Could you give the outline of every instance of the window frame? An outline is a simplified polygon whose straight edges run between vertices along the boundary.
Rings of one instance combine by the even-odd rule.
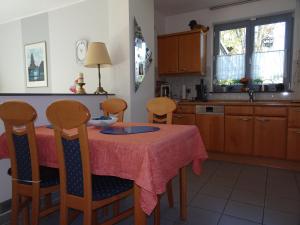
[[[246,29],[246,41],[245,64],[245,76],[251,79],[252,75],[251,72],[251,68],[252,54],[254,49],[255,33],[255,26],[268,24],[273,23],[282,22],[286,22],[285,35],[285,52],[286,50],[285,59],[284,72],[283,79],[284,87],[285,91],[290,89],[292,76],[292,55],[294,24],[294,12],[282,14],[269,16],[253,18],[241,21],[219,24],[214,25],[213,46],[213,81],[217,80],[216,72],[217,74],[216,62],[217,64],[217,57],[219,52],[220,38],[220,32],[226,30],[235,29],[245,27]],[[234,92],[239,92],[241,86],[238,85],[234,86],[232,90]],[[220,90],[220,85],[213,84],[213,91]],[[274,83],[270,86],[275,86],[271,90],[276,88]],[[255,85],[252,85],[254,89],[255,89]]]

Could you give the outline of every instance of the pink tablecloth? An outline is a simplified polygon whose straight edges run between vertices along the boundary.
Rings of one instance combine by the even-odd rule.
[[[89,141],[89,145],[91,152],[91,160],[92,172],[97,175],[107,175],[116,176],[133,180],[141,187],[141,206],[145,213],[150,214],[155,207],[157,200],[157,195],[165,192],[166,183],[178,173],[179,168],[184,167],[193,161],[193,171],[197,174],[201,174],[201,162],[207,158],[207,154],[202,139],[196,126],[176,125],[160,125],[154,124],[161,129],[156,132],[127,135],[108,135],[99,133],[99,129],[94,127],[88,127]],[[53,130],[45,127],[40,127],[36,129],[40,164],[51,167],[58,167],[55,146]],[[7,158],[8,154],[5,136],[3,134],[0,138],[0,158]],[[143,125],[148,125],[150,124],[124,123],[118,123],[114,126]]]

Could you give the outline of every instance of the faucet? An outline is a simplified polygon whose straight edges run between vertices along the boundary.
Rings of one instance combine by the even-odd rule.
[[[255,93],[253,89],[249,89],[248,91],[249,99],[250,102],[254,102]]]

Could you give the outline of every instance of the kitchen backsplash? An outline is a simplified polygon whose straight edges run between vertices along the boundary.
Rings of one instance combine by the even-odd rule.
[[[185,85],[187,90],[190,89],[190,94],[187,95],[187,98],[191,100],[196,97],[196,92],[195,85],[200,84],[200,79],[204,79],[206,83],[208,88],[208,92],[210,92],[212,88],[209,80],[207,80],[207,77],[204,77],[192,75],[181,75],[175,76],[164,76],[160,77],[160,80],[165,81],[169,83],[171,87],[171,97],[175,99],[181,99],[182,91],[182,85]],[[291,100],[296,98],[296,93],[255,93],[255,100]],[[225,100],[249,100],[248,93],[208,93],[208,100],[218,100],[220,99]]]

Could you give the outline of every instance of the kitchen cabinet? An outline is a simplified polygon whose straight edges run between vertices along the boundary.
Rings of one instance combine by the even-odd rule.
[[[287,159],[290,160],[295,160],[299,161],[300,159],[300,129],[298,128],[289,128],[288,131],[287,149]]]
[[[158,41],[158,60],[159,58],[158,68],[159,74],[177,73],[178,69],[178,37],[176,36],[166,36],[168,37],[159,38]]]
[[[254,148],[254,155],[259,156],[269,157],[283,159],[285,158],[286,151],[287,127],[287,119],[280,117],[255,117]]]
[[[224,116],[222,115],[196,115],[196,124],[198,127],[202,138],[206,147],[207,151],[218,152],[223,152],[224,150]]]
[[[290,107],[288,111],[288,129],[287,148],[287,159],[290,160],[295,160],[300,161],[300,113],[300,107]]]
[[[164,35],[158,37],[158,71],[160,75],[166,75],[192,73],[200,74],[202,75],[206,73],[206,42],[207,38],[205,33],[204,35],[201,31],[190,31],[186,32]]]
[[[184,125],[195,125],[195,106],[193,105],[178,105],[176,110],[174,114],[173,115],[173,124]]]
[[[253,117],[251,116],[234,116],[229,115],[225,116],[225,152],[227,153],[231,153],[245,155],[251,155],[253,152]],[[225,111],[226,113],[226,109],[225,107]]]
[[[290,107],[288,111],[288,126],[292,128],[300,128],[300,107]]]
[[[195,114],[181,114],[175,113],[177,114],[173,114],[173,124],[184,125],[194,125],[195,123]]]

